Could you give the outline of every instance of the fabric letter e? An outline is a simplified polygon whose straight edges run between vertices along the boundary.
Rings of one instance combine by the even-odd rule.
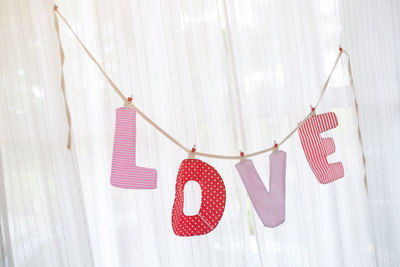
[[[111,184],[116,187],[127,189],[155,189],[157,186],[157,173],[156,169],[147,168],[136,166],[136,111],[132,108],[121,107],[116,110],[116,116],[114,142],[112,160],[111,180]]]
[[[327,156],[335,152],[335,145],[332,138],[323,138],[319,135],[326,131],[334,128],[338,126],[338,121],[336,115],[332,112],[322,114],[313,116],[312,116],[305,121],[298,131],[301,143],[307,160],[318,181],[323,184],[326,184],[334,181],[344,176],[344,171],[342,162],[328,163]]]

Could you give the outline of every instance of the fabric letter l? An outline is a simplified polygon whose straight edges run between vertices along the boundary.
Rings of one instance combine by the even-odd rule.
[[[112,160],[111,180],[111,184],[116,187],[127,189],[155,189],[157,186],[157,173],[156,169],[147,168],[136,166],[136,113],[135,109],[122,107],[116,110],[116,116],[114,141]]]

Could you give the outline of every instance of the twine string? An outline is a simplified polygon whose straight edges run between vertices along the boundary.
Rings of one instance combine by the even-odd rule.
[[[71,149],[71,141],[72,143],[71,133],[72,123],[70,110],[66,94],[65,83],[64,72],[64,68],[65,56],[61,40],[58,20],[56,15],[54,13],[54,20],[57,37],[59,45],[60,57],[61,64],[60,85],[62,90],[64,103],[68,126],[67,148],[67,149]],[[54,9],[57,12],[58,7],[55,4]]]
[[[63,21],[86,53],[95,64],[111,86],[113,90],[117,93],[124,103],[124,107],[134,108],[139,115],[147,122],[173,143],[186,152],[191,154],[210,158],[231,160],[248,158],[276,150],[275,146],[268,147],[255,152],[249,153],[244,156],[238,155],[228,155],[214,154],[197,151],[193,151],[178,141],[151,119],[128,99],[112,80],[96,59],[88,49],[56,6],[55,6],[54,11]],[[364,168],[364,185],[367,195],[368,193],[368,188],[366,174],[366,163],[360,127],[359,124],[359,117],[358,104],[356,99],[354,83],[351,69],[350,56],[346,51],[340,48],[340,51],[328,76],[321,90],[317,103],[307,115],[297,125],[290,133],[279,142],[277,143],[279,147],[285,143],[304,123],[307,119],[315,114],[315,110],[319,105],[326,91],[332,75],[343,53],[348,57],[348,73],[351,87],[353,92],[354,98],[355,111],[357,119],[358,129],[358,137],[362,153],[362,160]],[[61,67],[61,86],[63,93],[65,106],[69,128],[68,135],[68,148],[71,148],[71,116],[65,92],[65,86],[63,70],[64,58],[64,52],[62,48],[58,24],[57,16],[55,16],[55,22],[58,38],[60,45]]]

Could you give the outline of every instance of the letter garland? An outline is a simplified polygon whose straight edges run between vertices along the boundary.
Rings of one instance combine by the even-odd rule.
[[[337,116],[333,112],[315,115],[315,111],[323,97],[333,72],[343,53],[348,57],[348,71],[353,92],[356,113],[358,121],[358,106],[355,95],[349,54],[341,48],[329,75],[322,89],[317,103],[301,122],[282,141],[275,145],[246,155],[241,151],[240,156],[232,155],[219,155],[200,152],[196,152],[195,147],[191,150],[178,141],[148,117],[132,103],[132,98],[127,98],[111,79],[81,40],[55,5],[55,26],[60,48],[61,66],[63,66],[64,58],[64,52],[62,48],[57,16],[61,18],[93,62],[95,63],[113,89],[123,99],[124,107],[116,109],[116,117],[111,176],[111,184],[116,187],[127,189],[155,189],[157,185],[157,170],[149,168],[136,166],[136,113],[172,142],[185,151],[189,153],[190,157],[182,161],[177,177],[175,199],[172,212],[172,225],[174,233],[179,236],[205,235],[215,229],[223,214],[226,200],[226,192],[224,183],[218,172],[210,165],[198,159],[194,159],[194,155],[220,159],[240,159],[240,162],[235,165],[254,207],[265,227],[275,227],[283,223],[285,219],[285,187],[286,165],[286,152],[277,149],[283,144],[298,130],[299,137],[307,160],[318,181],[324,184],[332,182],[344,176],[344,170],[341,162],[329,163],[326,157],[335,151],[335,146],[332,138],[321,138],[320,133],[338,126]],[[183,212],[183,190],[187,181],[195,181],[200,184],[202,191],[202,201],[199,213],[193,216],[186,216]],[[274,151],[270,156],[270,184],[269,193],[266,189],[251,160],[247,159],[251,157],[269,152]],[[61,86],[63,93],[69,128],[68,137],[68,149],[71,145],[71,118],[65,91],[63,67],[61,69]],[[364,168],[364,184],[367,192],[367,184],[365,172],[365,158],[363,150],[360,128],[358,124],[358,135],[362,152]]]

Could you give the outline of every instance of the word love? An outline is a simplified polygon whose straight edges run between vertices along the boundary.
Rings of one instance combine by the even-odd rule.
[[[122,107],[116,110],[116,117],[113,149],[111,175],[111,184],[116,187],[127,189],[155,189],[157,186],[157,171],[154,169],[136,166],[136,113],[135,109]]]
[[[328,163],[327,156],[335,152],[335,145],[332,138],[321,138],[321,133],[334,128],[338,126],[338,121],[336,115],[332,112],[312,116],[305,121],[298,131],[301,143],[307,160],[318,181],[323,184],[330,183],[344,176],[344,171],[342,162]]]
[[[174,233],[179,236],[194,236],[207,234],[216,228],[224,213],[226,201],[226,191],[224,183],[219,173],[210,165],[198,159],[190,158],[182,161],[177,175],[175,197],[172,212],[171,220]],[[243,160],[235,165],[253,205],[258,215],[265,227],[275,227],[285,222],[285,202],[286,162],[287,156],[286,152],[279,150],[273,152],[269,158],[270,171],[269,184],[269,192],[265,187],[252,161],[247,159]],[[116,187],[128,189],[154,189],[157,185],[157,170],[149,168],[136,166],[136,113],[135,109],[125,107],[116,109],[116,117],[111,176],[111,184]],[[343,166],[341,162],[328,163],[327,156],[335,152],[335,145],[332,138],[321,138],[322,133],[338,126],[337,116],[331,112],[309,117],[298,130],[302,146],[308,162],[318,181],[324,184],[332,182],[344,176]],[[199,211],[196,215],[184,215],[184,192],[185,184],[189,181],[194,181],[199,184],[202,192],[201,203]]]
[[[175,198],[172,211],[172,227],[175,234],[179,236],[188,236],[203,235],[208,233],[215,229],[221,218],[225,209],[226,197],[226,192],[224,183],[218,172],[210,165],[198,159],[186,159],[182,161],[179,169],[176,182],[176,189]],[[202,191],[201,196],[201,204],[200,209],[197,215],[189,216],[185,215],[183,211],[184,203],[184,190],[185,184],[189,181],[193,181],[198,182]]]
[[[235,166],[238,171],[244,185],[255,209],[264,226],[269,227],[275,227],[281,224],[285,221],[285,188],[286,166],[286,152],[282,151],[275,151],[270,156],[270,168],[269,193],[266,189],[259,175],[256,170],[252,161],[247,159],[236,164]]]

